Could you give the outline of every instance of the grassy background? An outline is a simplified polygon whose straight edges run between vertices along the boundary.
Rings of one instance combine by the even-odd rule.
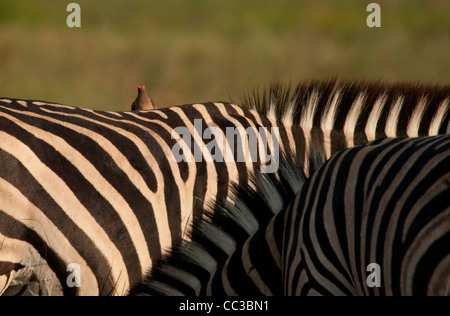
[[[274,81],[294,81],[328,78],[332,76],[348,79],[382,79],[450,83],[450,1],[442,0],[375,1],[381,5],[381,28],[368,28],[366,7],[371,1],[352,0],[328,1],[273,0],[228,0],[224,1],[184,0],[151,1],[145,0],[77,0],[81,7],[82,28],[68,28],[66,6],[73,1],[50,0],[0,0],[0,96],[46,100],[95,109],[112,110],[128,110],[136,94],[136,84],[145,84],[154,101],[160,106],[207,101],[228,100],[258,86],[264,86]]]

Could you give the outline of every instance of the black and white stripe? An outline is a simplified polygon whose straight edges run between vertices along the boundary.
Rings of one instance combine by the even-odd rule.
[[[408,139],[382,139],[370,144],[342,151],[327,162],[306,181],[301,166],[292,159],[280,163],[280,180],[267,176],[256,176],[256,190],[249,187],[237,187],[235,206],[225,202],[211,213],[210,219],[194,223],[192,240],[177,247],[149,276],[146,282],[132,289],[130,295],[371,295],[449,295],[450,275],[450,247],[450,143],[450,135]],[[366,267],[374,262],[380,266],[381,287],[368,287]],[[295,197],[292,192],[300,187],[300,191]]]
[[[301,143],[290,147],[304,150],[308,153],[310,148],[325,153],[327,158],[340,150],[363,144],[384,137],[414,137],[450,133],[450,87],[446,86],[399,83],[388,84],[381,82],[342,82],[335,80],[303,83],[291,88],[281,85],[273,85],[260,93],[256,91],[248,94],[239,104],[247,108],[254,109],[288,126],[300,127],[305,138],[295,140]],[[307,164],[307,158],[302,161]]]
[[[269,174],[262,176],[257,173],[251,177],[255,186],[233,186],[234,198],[233,204],[223,199],[210,208],[205,217],[194,221],[189,241],[182,242],[161,260],[148,275],[146,281],[131,289],[129,295],[200,295],[222,296],[251,295],[283,295],[281,264],[281,251],[283,243],[284,217],[281,211],[294,197],[306,180],[302,164],[292,155],[288,155],[280,161],[279,177]],[[311,166],[319,166],[323,161],[319,158],[311,160]]]
[[[165,249],[181,237],[190,219],[202,210],[204,201],[218,197],[227,198],[230,181],[247,182],[247,172],[260,162],[177,162],[173,159],[171,150],[178,140],[171,137],[173,128],[185,126],[194,136],[193,119],[202,119],[204,128],[215,125],[223,130],[230,126],[253,127],[258,128],[262,122],[270,124],[269,120],[230,104],[222,103],[196,104],[146,112],[101,112],[36,101],[2,99],[0,106],[0,159],[2,166],[0,173],[0,231],[2,239],[0,257],[4,268],[9,263],[25,266],[19,272],[31,278],[51,279],[49,287],[53,288],[55,278],[62,284],[58,287],[66,294],[124,294],[130,285],[140,281],[154,260],[158,260]],[[82,287],[73,289],[65,286],[68,263],[79,263],[82,273]],[[3,275],[3,285],[12,280],[8,269]],[[49,269],[35,272],[35,267],[47,265]]]
[[[450,135],[412,139],[399,139],[375,141],[371,145],[345,150],[326,163],[310,180],[286,212],[285,242],[282,255],[284,291],[289,295],[450,295],[450,198]],[[369,287],[366,282],[368,276],[367,267],[374,263],[380,266],[380,287]]]
[[[225,134],[227,127],[260,128],[279,127],[280,152],[292,150],[303,163],[307,173],[311,152],[327,157],[341,149],[367,142],[373,137],[381,137],[395,130],[396,135],[435,134],[445,132],[449,123],[450,87],[431,86],[342,83],[332,81],[324,83],[309,83],[292,90],[277,87],[268,90],[268,98],[253,96],[239,106],[226,103],[210,103],[187,105],[151,111],[131,112],[102,112],[38,101],[0,99],[0,160],[2,167],[0,178],[0,217],[0,293],[13,280],[22,277],[41,280],[41,294],[55,293],[53,289],[66,294],[124,294],[130,285],[140,281],[155,260],[178,241],[193,218],[200,216],[207,201],[231,199],[230,183],[248,184],[248,174],[259,167],[260,162],[207,162],[206,156],[201,162],[176,162],[171,156],[171,150],[178,140],[171,137],[174,127],[187,127],[194,145],[199,146],[194,136],[194,119],[202,119],[204,131],[207,127],[217,127]],[[83,285],[77,289],[68,288],[65,283],[67,263],[80,263]],[[205,146],[209,140],[200,140]]]

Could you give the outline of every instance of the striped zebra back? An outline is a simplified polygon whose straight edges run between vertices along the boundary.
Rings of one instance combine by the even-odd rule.
[[[449,255],[450,217],[450,135],[408,139],[382,139],[366,145],[342,151],[324,164],[306,181],[301,167],[293,158],[280,162],[280,178],[255,175],[256,188],[236,187],[236,203],[232,205],[226,202],[212,211],[210,219],[195,222],[191,240],[177,247],[154,269],[145,282],[132,289],[130,295],[370,295],[449,295],[450,273],[448,262]],[[375,266],[377,270],[373,280],[369,268]]]
[[[196,138],[196,133],[202,133],[210,126],[218,127],[225,135],[227,127],[253,128],[272,127],[270,120],[228,103],[211,103],[188,105],[146,112],[102,112],[38,101],[2,99],[0,105],[0,159],[2,166],[0,173],[0,232],[3,246],[0,256],[0,271],[5,280],[25,278],[46,279],[41,294],[124,294],[130,285],[140,281],[152,264],[156,260],[182,236],[192,217],[201,215],[206,200],[227,197],[231,180],[247,184],[249,171],[260,164],[260,159],[254,162],[238,161],[234,155],[231,160],[210,162],[204,157],[199,161],[177,161],[172,157],[173,149],[180,141],[173,132],[175,128],[185,128],[193,147],[207,144],[208,140]],[[67,286],[68,267],[73,262],[81,267],[83,286],[71,288]],[[14,264],[20,264],[23,268],[16,271]],[[201,127],[194,126],[197,119]]]

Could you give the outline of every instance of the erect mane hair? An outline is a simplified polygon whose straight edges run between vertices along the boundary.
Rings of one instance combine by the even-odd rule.
[[[382,81],[343,81],[335,79],[303,82],[296,85],[290,84],[274,83],[263,89],[255,89],[233,102],[244,108],[256,110],[259,114],[268,116],[286,123],[299,124],[302,114],[307,112],[307,108],[311,103],[309,101],[316,93],[318,98],[317,108],[315,110],[314,123],[318,122],[329,104],[339,92],[339,103],[336,121],[343,121],[339,119],[345,116],[355,100],[362,94],[364,95],[364,108],[372,106],[378,98],[385,95],[387,108],[383,112],[387,112],[399,97],[404,97],[404,105],[402,111],[409,111],[401,117],[408,118],[417,104],[424,96],[427,100],[428,108],[436,106],[446,100],[450,104],[450,85],[414,83],[404,82],[389,83]]]
[[[223,265],[228,258],[243,247],[244,243],[255,234],[258,230],[265,229],[268,223],[275,215],[289,204],[306,180],[302,165],[293,154],[283,154],[280,158],[278,177],[274,174],[262,174],[256,172],[249,175],[250,184],[240,186],[232,184],[233,204],[226,200],[222,200],[207,206],[203,215],[198,217],[193,221],[188,240],[180,242],[174,247],[156,263],[143,282],[135,286],[130,290],[129,295],[194,295],[205,294],[205,286],[214,272]],[[310,165],[314,168],[320,167],[324,161],[321,157],[311,159]]]

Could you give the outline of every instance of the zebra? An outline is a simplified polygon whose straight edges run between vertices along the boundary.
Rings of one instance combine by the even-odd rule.
[[[146,92],[145,86],[143,86],[137,85],[138,95],[131,105],[131,109],[132,111],[145,110],[151,110],[156,108],[153,103],[153,102]]]
[[[285,245],[282,256],[284,264],[283,281],[287,295],[413,295],[450,295],[450,135],[413,139],[378,140],[365,148],[349,149],[339,154],[318,173],[304,189],[286,215]],[[377,279],[371,281],[368,271],[375,271]]]
[[[103,112],[38,101],[2,99],[0,103],[0,207],[0,291],[4,291],[15,279],[19,284],[19,292],[24,291],[22,284],[32,280],[40,280],[40,294],[93,295],[124,294],[131,285],[141,280],[154,261],[183,234],[191,217],[201,211],[204,201],[217,196],[226,197],[230,180],[246,181],[247,170],[260,162],[249,163],[243,162],[174,161],[171,151],[180,141],[173,132],[175,127],[186,127],[190,135],[195,135],[193,120],[203,121],[203,130],[209,126],[205,123],[223,128],[234,126],[258,128],[265,118],[228,103],[195,104],[141,112]],[[72,263],[78,264],[82,273],[82,287],[71,287],[66,283],[67,267]]]
[[[338,295],[450,295],[450,160],[450,134],[430,137],[379,139],[368,144],[341,151],[324,163],[319,157],[314,167],[321,165],[307,180],[300,163],[288,155],[280,164],[280,178],[255,173],[253,177],[257,190],[249,186],[235,186],[237,202],[233,205],[226,201],[209,209],[209,218],[194,222],[191,240],[176,246],[149,274],[146,281],[130,290],[130,295]]]
[[[243,185],[248,183],[249,173],[261,166],[261,161],[239,160],[236,154],[231,161],[212,161],[202,151],[201,161],[174,161],[172,148],[187,140],[175,131],[183,126],[188,132],[192,152],[199,147],[207,147],[215,136],[203,139],[197,137],[208,129],[217,127],[225,134],[228,127],[235,130],[233,142],[225,143],[217,149],[223,152],[225,147],[239,148],[239,138],[244,151],[247,136],[242,131],[255,131],[261,149],[270,135],[277,135],[280,152],[291,150],[301,160],[308,176],[311,152],[316,152],[328,157],[337,151],[388,135],[409,136],[445,133],[448,129],[450,90],[449,86],[343,82],[331,81],[305,83],[293,88],[275,85],[263,93],[253,92],[237,105],[225,102],[190,104],[148,111],[114,112],[92,110],[36,100],[0,99],[0,190],[0,294],[13,285],[37,279],[40,294],[108,295],[126,293],[131,286],[140,282],[155,262],[184,235],[192,220],[202,215],[206,202],[227,199],[233,200],[230,184],[234,182]],[[82,287],[71,287],[67,285],[68,266],[72,263],[78,264],[82,273]],[[268,143],[267,151],[273,153],[277,147]],[[261,127],[269,132],[259,133]]]

